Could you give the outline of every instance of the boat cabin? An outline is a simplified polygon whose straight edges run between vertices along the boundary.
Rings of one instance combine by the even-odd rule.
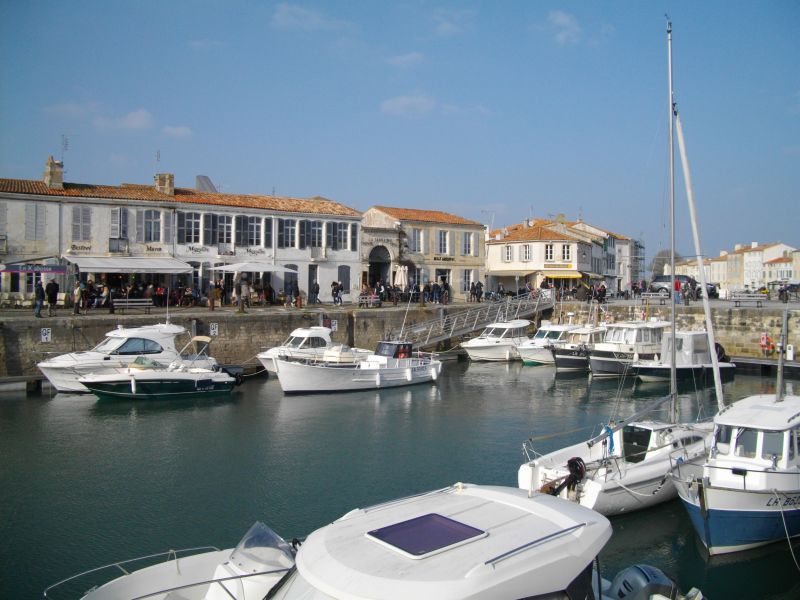
[[[509,322],[499,322],[488,325],[480,335],[478,339],[502,339],[527,338],[527,330],[531,322],[523,319],[517,319]]]
[[[382,341],[378,343],[375,355],[384,357],[400,359],[412,357],[413,348],[412,343],[408,342],[390,341]]]
[[[707,333],[704,331],[677,331],[675,340],[676,362],[676,366],[687,365],[699,365],[711,363]],[[672,342],[673,342],[671,331],[666,331],[663,335],[662,340],[661,353],[662,361],[667,361],[671,363]]]
[[[582,344],[589,345],[597,343],[603,340],[606,331],[606,327],[581,327],[567,332],[566,343],[571,344],[578,345]]]
[[[330,328],[318,326],[307,328],[300,328],[293,330],[289,336],[281,346],[293,349],[301,349],[324,348],[331,344]]]
[[[630,345],[639,344],[661,344],[662,336],[664,330],[669,324],[666,322],[643,322],[636,324],[624,323],[608,325],[603,341],[609,343]]]

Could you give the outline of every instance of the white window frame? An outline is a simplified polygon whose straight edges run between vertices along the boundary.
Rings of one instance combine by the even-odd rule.
[[[92,232],[91,229],[91,207],[87,206],[80,206],[74,205],[72,208],[72,242],[87,242],[91,241]]]
[[[553,243],[548,243],[550,244],[545,244],[545,259],[543,260],[551,262],[554,260],[554,256],[553,251],[554,253]]]
[[[569,244],[563,244],[562,247],[562,260],[565,261],[571,261],[571,245]]]
[[[437,237],[437,254],[448,254],[448,231],[444,230],[439,230]]]
[[[530,262],[532,259],[532,252],[530,244],[524,244],[521,248],[521,258],[522,262]]]
[[[146,243],[161,243],[161,224],[162,218],[161,211],[157,210],[148,209],[143,211],[143,241]]]
[[[502,256],[503,262],[513,262],[513,245],[507,244],[503,246],[502,252]]]
[[[472,256],[472,233],[466,232],[462,232],[462,256]]]
[[[421,229],[411,229],[411,251],[417,253],[422,252],[422,245],[423,233]]]

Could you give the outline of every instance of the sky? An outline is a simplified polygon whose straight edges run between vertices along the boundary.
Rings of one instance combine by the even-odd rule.
[[[361,211],[375,205],[442,210],[498,228],[532,217],[566,215],[645,242],[647,259],[669,244],[669,206],[666,17],[672,19],[674,90],[684,129],[704,255],[714,256],[738,243],[781,241],[800,248],[800,3],[794,0],[642,2],[636,1],[555,2],[545,1],[377,2],[369,0],[280,2],[250,0],[0,1],[0,178],[41,179],[48,154],[65,161],[65,181],[91,184],[152,183],[155,172],[174,172],[177,186],[194,187],[196,174],[208,175],[222,192],[329,198]],[[694,255],[682,175],[676,158],[676,240],[679,254]]]

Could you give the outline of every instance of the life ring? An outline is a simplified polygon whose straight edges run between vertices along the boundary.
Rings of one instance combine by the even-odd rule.
[[[766,353],[770,354],[775,351],[775,345],[773,341],[767,333],[762,333],[760,341],[760,346],[762,350]]]

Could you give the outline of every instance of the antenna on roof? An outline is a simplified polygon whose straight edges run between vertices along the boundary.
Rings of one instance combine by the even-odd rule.
[[[60,158],[63,166],[66,151],[69,149],[69,137],[65,134],[61,134],[61,154]]]
[[[482,215],[486,214],[490,216],[490,220],[488,229],[492,232],[493,227],[493,223],[495,216],[495,211],[493,210],[482,210],[480,211]]]

